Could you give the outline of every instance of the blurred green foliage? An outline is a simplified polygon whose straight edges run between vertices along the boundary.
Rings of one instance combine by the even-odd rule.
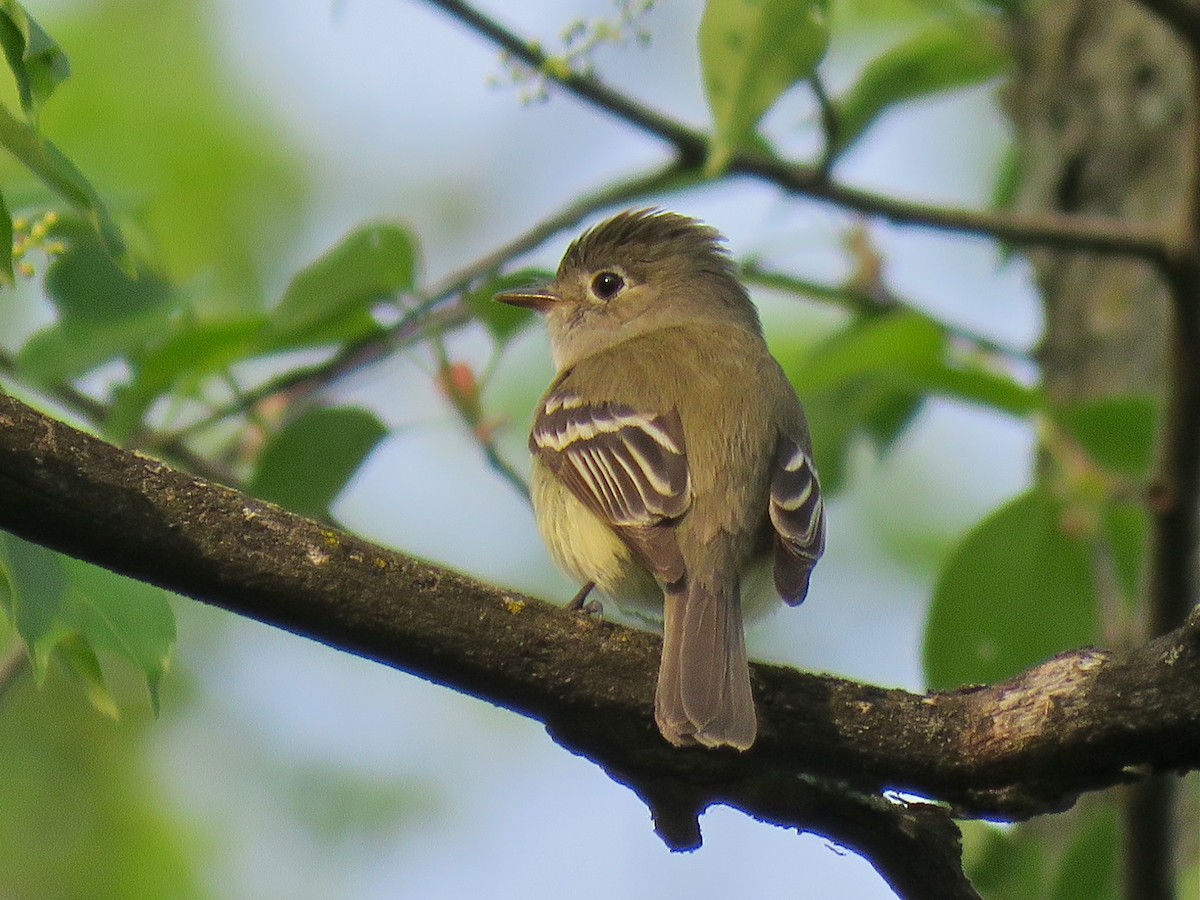
[[[120,722],[90,713],[85,700],[61,671],[53,667],[38,690],[31,682],[11,688],[0,707],[0,894],[6,897],[54,900],[186,900],[212,896],[203,876],[206,842],[194,826],[184,822],[163,802],[160,787],[149,773],[146,735],[155,722],[144,712],[128,712]],[[12,638],[0,622],[0,635],[6,642]],[[131,710],[128,696],[121,704]]]
[[[51,30],[59,45],[68,49],[72,74],[41,113],[39,126],[103,194],[131,244],[175,285],[185,286],[202,279],[206,289],[189,297],[200,308],[244,309],[263,305],[261,259],[272,257],[293,242],[307,190],[301,170],[272,126],[264,105],[217,63],[210,7],[190,0],[101,0],[61,7]],[[50,205],[54,199],[17,160],[0,160],[0,179],[12,209]]]

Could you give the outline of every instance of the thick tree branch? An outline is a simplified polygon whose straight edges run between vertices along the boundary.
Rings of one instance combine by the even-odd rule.
[[[798,165],[760,153],[742,151],[733,157],[728,172],[756,177],[790,192],[833,203],[840,207],[897,222],[974,235],[989,236],[1020,245],[1109,252],[1160,261],[1170,253],[1164,231],[1155,224],[1051,213],[1035,216],[949,208],[897,199],[830,182],[820,167]],[[707,136],[612,89],[590,75],[561,69],[540,46],[530,43],[462,0],[426,0],[580,99],[672,145],[681,160],[693,165],[704,159],[708,146]]]
[[[1172,310],[1167,350],[1167,399],[1160,431],[1160,448],[1153,507],[1154,529],[1144,607],[1145,630],[1152,636],[1167,634],[1187,620],[1197,599],[1197,541],[1200,536],[1200,171],[1194,163],[1188,169],[1183,194],[1183,209],[1174,251],[1162,264]],[[1180,805],[1174,783],[1159,779],[1137,785],[1126,797],[1124,896],[1141,900],[1168,900],[1176,894],[1175,835]],[[1190,0],[1139,0],[1141,6],[1160,17],[1191,51],[1190,98],[1193,153],[1200,140],[1200,6]]]
[[[760,818],[810,830],[866,853],[892,883],[930,884],[934,866],[942,877],[953,854],[952,827],[934,807],[887,804],[880,793],[891,788],[945,801],[957,815],[1019,818],[1069,806],[1080,792],[1129,781],[1133,773],[1200,768],[1200,616],[1183,628],[1125,654],[1083,649],[1054,659],[1005,684],[924,696],[758,664],[753,674],[762,726],[760,740],[748,754],[673,749],[659,738],[650,713],[660,640],[652,635],[586,619],[378,547],[84,434],[0,395],[0,527],[38,543],[455,688],[543,722],[559,743],[597,762],[651,804],[659,831],[674,847],[696,844],[695,813],[714,803],[728,804]],[[946,897],[973,896],[957,881]],[[913,853],[914,842],[925,838],[927,852]]]

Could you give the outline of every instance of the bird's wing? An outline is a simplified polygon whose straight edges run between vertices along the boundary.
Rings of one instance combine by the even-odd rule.
[[[769,515],[776,533],[774,561],[774,582],[781,596],[790,606],[802,602],[807,592],[810,574],[825,547],[825,523],[824,506],[813,462],[807,450],[791,438],[781,435],[778,442],[773,468],[770,490]]]
[[[666,586],[680,582],[687,572],[670,524],[690,507],[692,495],[682,424],[677,410],[657,415],[646,414],[626,404],[586,401],[566,388],[550,392],[538,412],[530,438],[530,448],[587,508],[612,527],[650,571]]]

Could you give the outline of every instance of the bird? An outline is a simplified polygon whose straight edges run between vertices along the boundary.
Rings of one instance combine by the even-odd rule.
[[[671,745],[750,749],[759,732],[744,635],[743,586],[749,601],[756,575],[773,570],[775,591],[788,606],[802,603],[826,539],[825,512],[804,412],[793,387],[766,345],[760,319],[719,231],[697,219],[657,208],[626,210],[586,231],[569,245],[553,278],[546,284],[497,294],[498,301],[544,313],[556,375],[536,409],[529,441],[532,463],[530,490],[537,526],[553,560],[583,586],[574,606],[595,586],[621,605],[662,610],[663,644],[654,702],[655,723]]]

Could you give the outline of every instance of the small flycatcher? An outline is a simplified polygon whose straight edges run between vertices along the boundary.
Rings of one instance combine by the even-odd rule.
[[[805,417],[794,390],[766,347],[758,315],[716,230],[690,218],[658,209],[624,212],[590,230],[570,245],[553,280],[543,287],[500,294],[496,300],[544,312],[557,376],[538,406],[531,436],[533,504],[538,525],[554,560],[582,584],[594,584],[619,602],[662,602],[665,634],[655,704],[656,725],[671,744],[748,749],[756,739],[757,725],[743,631],[741,582],[758,561],[773,563],[775,588],[790,606],[805,599],[811,571],[825,548],[825,517]]]

